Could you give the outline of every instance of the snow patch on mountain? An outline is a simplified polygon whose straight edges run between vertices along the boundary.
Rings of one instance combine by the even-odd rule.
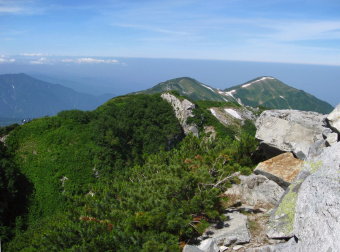
[[[263,77],[259,79],[243,85],[240,87],[245,88],[251,86],[251,85],[264,80],[271,79],[275,79],[272,77],[264,76],[266,77]]]
[[[227,113],[235,118],[242,120],[242,118],[236,110],[230,108],[226,108],[224,109],[226,113]]]

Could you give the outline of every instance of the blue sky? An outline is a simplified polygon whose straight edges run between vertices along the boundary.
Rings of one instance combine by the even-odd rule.
[[[209,59],[266,62],[278,62],[333,65],[340,65],[340,0],[334,0],[176,0],[54,0],[0,0],[0,63],[10,63],[18,60],[17,56],[27,57],[30,64],[50,64],[58,60],[65,63],[104,63],[117,64],[116,57],[170,58],[187,59]],[[52,56],[62,56],[53,60]],[[104,60],[96,57],[109,57]]]

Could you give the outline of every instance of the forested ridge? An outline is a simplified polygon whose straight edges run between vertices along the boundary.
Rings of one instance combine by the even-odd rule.
[[[202,130],[204,125],[213,125],[217,132],[216,139],[211,139],[201,130],[200,138],[191,135],[185,136],[171,106],[158,95],[139,95],[116,97],[93,111],[63,111],[56,116],[37,119],[20,126],[0,129],[1,136],[8,134],[5,146],[1,145],[0,165],[1,209],[3,216],[0,221],[1,226],[0,233],[5,251],[179,251],[183,245],[199,236],[209,224],[223,219],[222,211],[229,200],[221,195],[227,187],[239,181],[231,176],[225,183],[218,183],[235,172],[250,173],[253,167],[252,155],[257,144],[254,138],[254,125],[249,121],[240,129],[231,129],[223,126],[207,112],[208,104],[200,103],[194,112],[196,117],[192,119]]]

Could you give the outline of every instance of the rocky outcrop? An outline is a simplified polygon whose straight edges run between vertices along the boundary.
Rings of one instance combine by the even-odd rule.
[[[311,160],[306,168],[305,172],[310,174],[302,183],[298,191],[295,213],[294,234],[299,240],[296,251],[301,251],[302,248],[305,251],[340,251],[340,196],[340,141],[332,146],[325,149],[323,153],[317,158]]]
[[[284,188],[287,188],[293,180],[294,180],[301,170],[303,165],[303,161],[294,157],[292,153],[287,152],[260,163],[259,163],[254,171],[255,174],[260,174],[265,176],[274,181],[278,184]]]
[[[191,103],[189,100],[185,99],[180,99],[173,95],[169,93],[163,93],[161,96],[162,98],[170,103],[173,108],[175,112],[175,114],[181,125],[185,134],[187,135],[191,133],[196,136],[198,136],[198,129],[196,125],[187,123],[188,118],[194,117],[193,112],[194,107],[195,109],[195,104]]]
[[[308,154],[310,146],[317,141],[322,139],[322,133],[325,128],[323,121],[325,116],[315,112],[311,112],[292,110],[267,110],[262,113],[256,122],[257,131],[255,137],[261,141],[261,148],[270,150],[270,152],[276,151],[275,155],[281,152],[293,152],[299,159],[305,159]]]
[[[248,230],[247,223],[247,216],[236,211],[230,211],[225,214],[227,220],[223,222],[214,224],[205,230],[204,234],[198,238],[199,245],[187,245],[183,248],[183,252],[218,252],[221,248],[225,248],[231,245],[234,245],[248,243],[250,240],[250,234]]]
[[[291,247],[286,251],[340,251],[340,242],[338,237],[340,236],[340,199],[339,195],[340,189],[340,141],[332,146],[325,149],[319,156],[307,161],[302,171],[295,182],[289,187],[281,202],[271,217],[268,236],[277,238],[280,237],[290,237],[294,236],[298,239],[298,243]]]
[[[340,103],[327,117],[327,121],[330,127],[335,131],[339,133],[340,133]]]
[[[297,244],[295,238],[291,238],[288,242],[275,244],[276,245],[268,245],[255,248],[249,248],[244,251],[246,252],[292,252],[292,247],[293,247]]]
[[[183,249],[183,252],[219,252],[219,248],[216,243],[213,239],[207,239],[203,241],[198,245],[197,246],[193,245],[185,245]]]
[[[284,192],[284,190],[276,183],[270,180],[265,176],[253,174],[249,176],[239,176],[240,182],[239,184],[235,184],[224,193],[227,196],[232,199],[241,201],[243,204],[251,206],[258,206],[264,208],[270,208],[275,206],[279,201]]]
[[[5,135],[5,136],[0,137],[0,142],[5,143],[6,139],[8,136],[9,135]]]

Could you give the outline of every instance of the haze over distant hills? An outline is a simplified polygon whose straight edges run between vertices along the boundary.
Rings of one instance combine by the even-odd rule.
[[[31,118],[49,115],[53,115],[63,110],[77,109],[84,110],[92,110],[113,96],[111,95],[93,96],[93,95],[77,92],[70,88],[68,88],[58,84],[53,84],[36,79],[28,75],[21,73],[23,74],[6,74],[0,75],[0,118]]]
[[[238,103],[254,107],[262,106],[275,109],[293,109],[309,111],[313,111],[325,114],[331,112],[333,108],[330,104],[315,97],[303,91],[289,86],[275,78],[267,76],[254,79],[243,84],[222,90],[211,87],[191,78],[187,77],[172,79],[158,84],[152,88],[136,93],[145,93],[149,94],[158,93],[171,90],[177,91],[180,95],[188,97],[194,100],[229,101]]]
[[[0,74],[17,73],[24,73],[41,80],[51,83],[58,83],[71,88],[77,91],[91,94],[100,95],[104,93],[111,93],[119,95],[147,89],[156,84],[163,81],[184,76],[189,76],[203,83],[216,88],[223,89],[228,88],[234,85],[244,83],[258,76],[273,76],[285,83],[298,89],[303,90],[329,103],[334,106],[340,102],[339,95],[339,86],[340,74],[339,67],[335,66],[277,63],[206,60],[172,59],[121,58],[115,57],[119,63],[79,63],[61,62],[65,57],[54,57],[50,56],[46,57],[46,62],[41,62],[41,64],[32,64],[31,61],[35,62],[40,57],[35,57],[21,56],[21,60],[17,57],[13,57],[17,60],[12,63],[0,63]],[[96,57],[97,60],[108,60],[108,57]]]

